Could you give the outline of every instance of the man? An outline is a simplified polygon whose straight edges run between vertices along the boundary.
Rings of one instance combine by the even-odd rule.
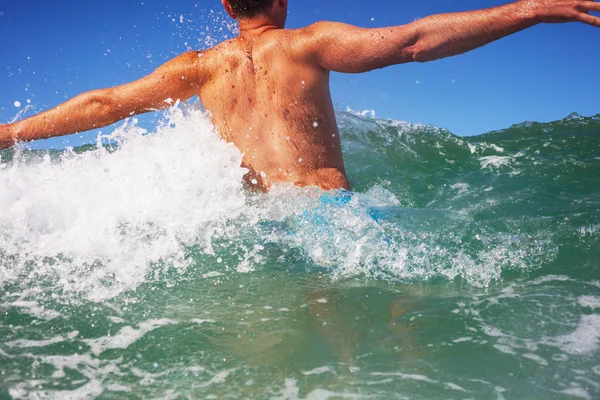
[[[285,30],[288,0],[221,0],[229,15],[238,20],[240,33],[238,37],[202,52],[188,52],[168,62],[147,77],[121,86],[84,93],[51,110],[10,125],[0,125],[0,149],[9,147],[19,141],[27,141],[75,133],[105,126],[136,114],[167,108],[174,99],[186,100],[197,94],[211,114],[214,124],[223,139],[233,142],[244,155],[242,165],[250,170],[246,178],[250,184],[265,190],[278,182],[288,182],[301,186],[315,186],[325,189],[350,189],[346,174],[329,86],[330,71],[357,73],[413,61],[424,62],[463,53],[540,23],[581,22],[600,27],[600,19],[590,12],[600,12],[600,3],[587,0],[523,0],[489,9],[427,17],[404,26],[375,29],[364,29],[339,23],[319,22],[303,29]]]

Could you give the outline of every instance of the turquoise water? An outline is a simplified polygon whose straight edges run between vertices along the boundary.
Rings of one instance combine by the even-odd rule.
[[[283,186],[266,195],[247,192],[242,183],[241,155],[231,146],[217,140],[205,115],[193,105],[171,110],[154,135],[148,135],[134,120],[99,141],[113,144],[54,152],[2,151],[0,159],[0,398],[112,399],[131,398],[220,398],[295,399],[361,398],[404,399],[597,399],[600,395],[600,115],[588,118],[575,115],[554,123],[526,123],[476,137],[460,138],[438,128],[338,113],[349,176],[357,193],[346,202],[322,201],[320,191]]]

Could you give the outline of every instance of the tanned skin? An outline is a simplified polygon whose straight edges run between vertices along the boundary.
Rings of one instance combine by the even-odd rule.
[[[249,169],[247,182],[266,191],[275,183],[287,182],[300,186],[315,186],[325,189],[351,189],[346,176],[337,125],[329,88],[330,71],[357,73],[409,62],[424,62],[460,54],[541,23],[581,22],[600,28],[600,18],[591,14],[600,12],[600,2],[584,0],[523,0],[498,7],[475,11],[431,16],[403,26],[374,29],[365,29],[340,23],[320,22],[302,29],[284,30],[287,14],[287,0],[274,0],[273,8],[254,18],[237,18],[227,0],[221,0],[230,16],[238,20],[240,36],[203,52],[188,52],[168,62],[146,77],[121,86],[84,93],[51,110],[10,125],[0,125],[0,149],[9,147],[16,143],[64,135],[102,127],[137,114],[168,108],[172,100],[186,100],[195,95],[199,96],[223,139],[234,143],[243,154],[243,166]]]

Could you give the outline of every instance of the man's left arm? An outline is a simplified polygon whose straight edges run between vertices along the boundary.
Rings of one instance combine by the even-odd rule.
[[[15,143],[66,135],[103,127],[134,115],[167,108],[176,100],[184,101],[199,93],[204,78],[199,64],[202,59],[199,52],[187,52],[164,64],[149,75],[139,80],[116,87],[96,90],[84,93],[52,109],[18,122],[7,125],[0,125],[0,149],[11,147]]]
[[[508,4],[486,9],[429,16],[405,25],[383,28],[367,29],[339,23],[323,22],[314,24],[304,30],[304,40],[299,42],[299,48],[320,66],[327,70],[348,73],[358,73],[402,63],[430,61],[465,53],[507,36],[541,23],[574,22],[582,22],[600,28],[600,18],[590,14],[600,11],[600,3],[588,0],[520,0]]]

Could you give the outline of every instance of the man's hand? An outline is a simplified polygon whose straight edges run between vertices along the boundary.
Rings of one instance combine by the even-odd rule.
[[[0,124],[0,150],[12,147],[15,141],[14,135],[11,128],[11,125],[4,125]]]
[[[583,0],[521,0],[526,9],[537,10],[535,11],[540,17],[542,22],[551,23],[578,22],[582,22],[596,27],[600,27],[600,18],[589,14],[592,12],[600,13],[600,3],[595,1]]]

